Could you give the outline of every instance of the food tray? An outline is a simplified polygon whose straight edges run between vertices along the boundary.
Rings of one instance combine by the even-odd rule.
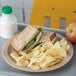
[[[76,73],[76,44],[73,44],[74,48],[74,53],[73,57],[70,62],[61,68],[53,71],[42,73],[32,73],[20,71],[8,65],[3,59],[1,54],[2,50],[2,47],[4,43],[4,42],[7,40],[0,37],[0,76],[17,76],[15,75],[22,76],[74,76]],[[50,28],[52,29],[43,27],[44,30],[47,30],[56,32],[62,34],[64,37],[65,35],[65,30],[54,29]],[[24,27],[24,24],[18,24],[19,26],[18,30],[19,28],[19,33],[26,25]]]

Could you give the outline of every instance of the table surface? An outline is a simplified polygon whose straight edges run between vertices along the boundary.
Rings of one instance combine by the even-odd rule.
[[[75,76],[76,72],[76,44],[73,44],[74,50],[74,54],[72,58],[69,63],[68,63],[64,66],[56,70],[42,73],[32,73],[28,72],[20,71],[16,69],[11,67],[11,66],[6,63],[2,57],[2,53],[1,55],[2,51],[2,49],[4,42],[5,44],[6,39],[4,39],[0,37],[0,76],[16,76],[14,75],[23,76]],[[43,29],[51,31],[54,31],[61,34],[65,36],[65,31],[64,30],[60,30],[45,28],[43,28]],[[21,31],[24,27],[23,26],[19,26],[19,30]]]

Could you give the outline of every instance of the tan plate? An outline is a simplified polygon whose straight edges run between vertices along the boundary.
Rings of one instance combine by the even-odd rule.
[[[65,58],[59,63],[53,66],[46,69],[35,70],[29,69],[31,68],[21,67],[17,66],[15,62],[10,56],[11,55],[9,55],[11,51],[10,44],[10,40],[7,40],[4,45],[2,51],[2,55],[5,61],[10,65],[15,68],[19,70],[31,72],[42,72],[51,71],[59,68],[63,66],[70,61],[73,55],[73,48],[72,44],[68,41],[68,42],[70,46],[70,50],[68,52],[68,56]],[[63,36],[59,34],[56,35],[60,38],[63,38]],[[47,35],[51,33],[52,32],[46,32],[45,35]]]

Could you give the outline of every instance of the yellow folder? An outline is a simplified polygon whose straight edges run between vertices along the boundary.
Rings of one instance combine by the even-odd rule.
[[[61,28],[62,25],[63,29],[65,27],[66,29],[66,25],[67,27],[69,23],[71,23],[76,20],[76,0],[33,0],[34,2],[33,3],[31,15],[30,20],[30,24],[33,25],[46,26],[47,25],[48,27],[55,28],[59,28],[57,29]],[[63,20],[62,23],[63,23],[61,26],[61,20]]]

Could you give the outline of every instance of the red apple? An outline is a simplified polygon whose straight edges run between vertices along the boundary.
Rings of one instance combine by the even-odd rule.
[[[66,29],[66,35],[67,39],[71,41],[72,43],[76,43],[76,22],[74,22],[70,24],[69,25]]]

